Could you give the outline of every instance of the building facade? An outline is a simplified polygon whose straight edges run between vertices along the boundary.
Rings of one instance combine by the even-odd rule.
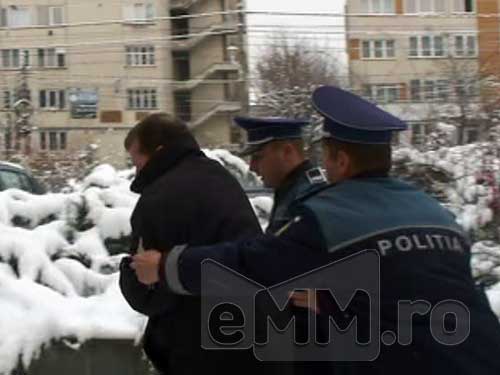
[[[479,126],[471,114],[480,112],[485,77],[492,74],[498,76],[500,58],[500,25],[498,21],[498,0],[348,0],[346,6],[346,33],[348,49],[350,82],[353,89],[409,122],[411,130],[401,136],[404,142],[421,143],[432,124],[448,118],[453,122],[461,118],[461,127],[457,136],[463,143],[477,140],[480,135]]]
[[[0,0],[0,153],[22,153],[32,158],[93,152],[98,160],[122,166],[126,159],[122,144],[126,133],[135,123],[150,113],[164,111],[175,114],[187,122],[202,145],[211,147],[229,145],[232,141],[230,114],[240,111],[246,100],[246,92],[243,78],[245,66],[242,34],[244,18],[238,11],[238,2],[234,0],[123,0],[119,1],[85,0]],[[18,132],[19,107],[15,106],[22,99],[27,100],[32,107],[29,121],[32,131],[28,138]]]

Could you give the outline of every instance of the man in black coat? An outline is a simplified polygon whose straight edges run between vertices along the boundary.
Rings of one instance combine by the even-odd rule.
[[[259,234],[261,230],[247,197],[236,179],[217,162],[206,157],[185,125],[167,114],[155,114],[148,117],[131,130],[124,144],[137,168],[137,175],[130,189],[141,195],[131,219],[133,239],[131,249],[131,255],[149,248],[163,249],[167,250],[178,244],[208,245]],[[256,362],[251,352],[210,352],[200,349],[200,297],[176,296],[168,293],[166,286],[159,283],[149,287],[139,282],[134,271],[130,266],[130,258],[125,258],[121,265],[120,284],[123,295],[133,309],[149,317],[143,344],[145,352],[157,370],[164,374],[213,374],[234,373],[235,368],[245,367],[250,371]]]

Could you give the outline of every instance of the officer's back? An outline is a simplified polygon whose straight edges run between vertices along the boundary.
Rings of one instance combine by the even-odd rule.
[[[327,173],[333,185],[305,199],[300,207],[301,211],[312,213],[312,222],[318,224],[318,236],[330,262],[368,251],[376,252],[380,260],[380,295],[372,298],[380,298],[380,330],[383,336],[380,356],[373,362],[335,365],[337,373],[398,374],[446,373],[463,374],[500,374],[500,362],[497,353],[500,348],[500,325],[483,294],[475,286],[470,267],[470,245],[466,236],[451,214],[436,201],[411,185],[389,176],[391,161],[391,132],[405,129],[406,125],[398,119],[355,96],[338,89],[326,87],[315,92],[314,103],[325,118],[325,126],[328,136],[324,141]],[[320,313],[340,318],[359,316],[363,322],[371,318],[373,313],[363,298],[358,296],[351,301],[347,311],[340,311],[336,303],[324,292],[319,299]],[[356,116],[338,108],[359,108]]]

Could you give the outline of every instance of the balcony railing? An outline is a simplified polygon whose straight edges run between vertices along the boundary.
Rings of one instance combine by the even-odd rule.
[[[203,41],[208,37],[216,35],[221,35],[233,33],[238,33],[238,25],[233,22],[225,22],[225,23],[213,25],[206,30],[200,33],[195,34],[191,38],[189,34],[183,35],[179,35],[175,38],[178,38],[172,42],[172,51],[185,51],[189,50],[193,48]]]
[[[221,63],[216,63],[212,65],[200,74],[193,78],[189,80],[183,81],[174,81],[173,87],[175,91],[187,91],[192,90],[201,84],[214,74],[218,72],[226,71],[227,72],[239,72],[241,68],[239,64],[232,63],[226,62]]]
[[[236,112],[240,111],[242,107],[240,102],[235,102],[228,101],[224,102],[221,102],[212,107],[211,109],[196,117],[195,119],[188,123],[189,128],[193,129],[201,125],[208,120],[219,113],[224,112]]]

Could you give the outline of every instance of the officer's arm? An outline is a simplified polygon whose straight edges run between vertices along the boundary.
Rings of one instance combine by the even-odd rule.
[[[292,221],[277,235],[264,235],[250,240],[218,244],[212,246],[190,247],[183,246],[174,248],[159,267],[164,267],[165,281],[173,292],[180,294],[200,294],[201,267],[203,260],[210,259],[217,262],[263,285],[270,286],[309,271],[320,266],[325,263],[327,256],[326,246],[313,215],[304,213]]]

